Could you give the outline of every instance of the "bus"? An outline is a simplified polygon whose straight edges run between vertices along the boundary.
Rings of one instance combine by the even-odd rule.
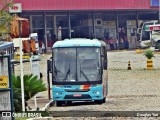
[[[141,48],[145,48],[152,47],[150,46],[157,48],[155,49],[160,49],[159,47],[160,45],[160,34],[159,30],[152,31],[152,33],[150,30],[146,30],[149,29],[149,26],[153,26],[151,27],[155,26],[160,25],[160,22],[156,20],[152,20],[154,21],[150,21],[142,23],[141,22],[140,29],[139,27],[137,31],[138,37],[138,41],[140,42],[140,46]]]
[[[105,103],[105,100],[108,93],[108,82],[107,61],[107,50],[105,42],[97,40],[98,39],[91,39],[76,38],[72,39],[66,39],[62,41],[58,41],[53,45],[51,61],[47,63],[50,68],[47,68],[51,71],[52,75],[52,91],[53,101],[55,101],[56,105],[56,106],[60,106],[64,104],[65,103],[72,103],[72,101],[93,101],[99,104]]]

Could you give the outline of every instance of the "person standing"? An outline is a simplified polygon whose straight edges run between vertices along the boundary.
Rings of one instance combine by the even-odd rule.
[[[58,39],[58,40],[62,40],[62,29],[60,25],[58,28],[58,32],[57,30],[58,34],[57,32],[58,37],[57,35]]]
[[[118,43],[119,43],[118,39],[115,38],[115,45],[116,49],[115,47],[116,51],[118,48]]]
[[[42,54],[46,53],[45,52],[45,46],[43,42],[42,43]]]
[[[109,40],[110,50],[114,50],[113,40],[112,36]]]
[[[123,38],[120,38],[119,49],[124,49],[124,42]]]
[[[125,37],[124,44],[125,49],[129,49],[129,43],[127,37]]]
[[[104,40],[106,43],[107,45],[109,42],[109,31],[105,29],[104,32]]]

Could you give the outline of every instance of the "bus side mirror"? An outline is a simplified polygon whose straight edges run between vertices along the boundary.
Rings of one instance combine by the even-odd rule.
[[[141,34],[142,29],[140,28],[137,29],[137,34]]]
[[[51,60],[47,60],[47,71],[51,73],[52,73],[52,61]]]
[[[107,60],[104,60],[103,63],[103,67],[106,71],[107,67]]]

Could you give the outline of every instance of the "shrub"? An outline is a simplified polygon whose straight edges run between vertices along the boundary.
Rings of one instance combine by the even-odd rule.
[[[153,51],[149,49],[144,52],[145,57],[147,57],[148,59],[152,59],[150,58],[154,57],[154,51]]]
[[[24,91],[25,101],[29,100],[31,98],[36,94],[39,92],[41,92],[47,90],[46,86],[45,85],[42,80],[38,79],[38,77],[31,74],[32,75],[24,75]],[[18,111],[22,109],[20,108],[22,104],[21,101],[22,103],[21,98],[21,80],[20,76],[18,76],[12,75],[12,79],[13,85],[12,83],[13,88],[14,102],[15,111]]]

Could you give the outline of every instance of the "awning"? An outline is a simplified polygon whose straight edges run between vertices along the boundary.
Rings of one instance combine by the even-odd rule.
[[[150,9],[150,0],[15,0],[15,3],[21,3],[22,5],[22,10],[30,11],[33,10],[127,10],[135,10],[139,9],[143,10]]]

